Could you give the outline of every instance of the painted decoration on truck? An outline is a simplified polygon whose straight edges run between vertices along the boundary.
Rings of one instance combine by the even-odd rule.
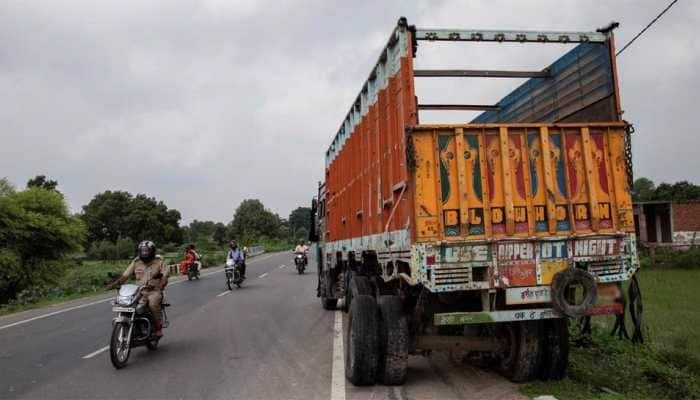
[[[471,185],[468,185],[468,189],[467,197],[470,207],[468,212],[469,218],[469,235],[482,235],[485,233],[482,184],[479,145],[478,135],[464,135],[465,138],[464,143],[465,148],[463,156],[465,157],[466,175],[471,177]]]
[[[541,136],[539,132],[527,135],[531,188],[536,232],[546,232],[548,228],[548,212],[546,204],[546,185],[544,177],[544,164],[542,150]],[[570,230],[568,210],[566,203],[567,195],[565,174],[561,148],[561,134],[550,134],[550,168],[554,175],[553,184],[553,196],[556,206],[556,221],[558,231],[566,231]]]
[[[560,134],[550,134],[550,147],[552,171],[555,171],[555,191],[554,195],[556,204],[556,218],[558,231],[568,231],[571,229],[568,212],[567,201],[568,193],[566,185],[566,181],[563,156],[562,155],[562,139]]]
[[[517,133],[508,135],[509,140],[508,157],[512,174],[514,180],[513,185],[515,189],[512,196],[514,207],[513,213],[515,233],[527,233],[529,228],[528,223],[527,198],[527,193],[525,183],[525,171],[523,167],[523,158],[526,158],[526,154],[523,154],[523,144],[520,133],[516,132]],[[511,184],[509,181],[505,184]]]
[[[502,286],[506,287],[513,286],[533,286],[537,284],[535,244],[531,242],[508,242],[497,244],[498,276],[498,286]]]

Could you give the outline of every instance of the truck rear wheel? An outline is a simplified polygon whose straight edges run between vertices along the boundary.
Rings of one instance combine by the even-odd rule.
[[[550,319],[541,321],[541,345],[542,359],[540,369],[539,378],[545,380],[551,379],[554,380],[559,380],[564,378],[568,362],[569,348],[568,319],[562,318],[560,319]]]
[[[336,307],[337,303],[337,299],[328,298],[326,297],[322,297],[321,299],[323,308],[326,310],[334,310]]]
[[[350,306],[347,329],[345,337],[345,373],[348,380],[354,385],[358,386],[374,384],[377,375],[379,346],[378,331],[378,319],[377,304],[374,298],[368,295],[358,295],[353,300]]]
[[[390,295],[385,295],[378,297],[377,303],[379,310],[379,335],[380,355],[378,377],[385,385],[400,385],[404,383],[406,376],[408,356],[408,344],[409,336],[407,319],[403,314],[402,302],[398,296]]]
[[[502,340],[504,347],[502,351],[498,366],[499,372],[504,376],[510,380],[518,383],[536,379],[539,369],[541,357],[539,331],[539,321],[526,321],[524,322],[514,322],[502,323],[499,334]]]
[[[352,299],[360,295],[365,295],[374,296],[374,290],[372,285],[368,277],[355,275],[353,274],[350,279],[350,281],[346,290],[345,301],[345,307],[346,311],[350,310]]]

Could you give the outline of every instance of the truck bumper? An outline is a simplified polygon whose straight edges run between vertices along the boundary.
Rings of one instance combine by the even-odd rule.
[[[477,324],[486,323],[503,322],[526,321],[560,318],[564,317],[555,310],[551,308],[539,308],[537,309],[507,310],[495,311],[438,313],[434,314],[433,324],[437,326]],[[618,314],[624,313],[624,306],[621,304],[605,304],[592,307],[586,314],[587,316]]]

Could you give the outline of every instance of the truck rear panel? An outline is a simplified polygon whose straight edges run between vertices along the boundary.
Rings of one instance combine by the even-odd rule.
[[[575,265],[590,271],[599,283],[627,280],[637,267],[629,178],[629,135],[622,120],[614,55],[614,40],[611,32],[526,32],[417,29],[401,20],[326,152],[326,177],[321,206],[324,263],[329,269],[374,253],[385,279],[407,279],[434,292],[505,289],[508,305],[547,303],[549,286],[555,273]],[[579,43],[542,71],[413,70],[419,42],[433,41],[472,42]],[[495,105],[421,104],[415,93],[415,79],[419,77],[493,76],[530,78]],[[436,110],[486,110],[469,125],[419,125],[419,110]]]

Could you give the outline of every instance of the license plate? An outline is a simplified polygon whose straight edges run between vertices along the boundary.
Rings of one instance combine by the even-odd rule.
[[[127,307],[113,307],[112,311],[115,312],[134,312],[135,310],[135,308]]]
[[[506,288],[506,304],[511,305],[520,304],[543,303],[551,301],[551,286],[532,286],[530,287],[526,287]]]

